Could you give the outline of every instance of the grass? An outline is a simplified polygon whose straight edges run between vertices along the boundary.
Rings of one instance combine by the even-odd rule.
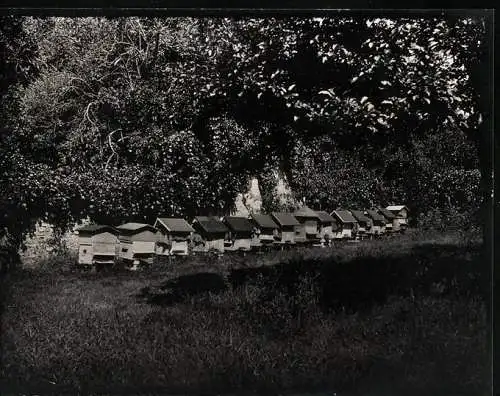
[[[2,350],[1,375],[3,388],[15,393],[32,391],[104,394],[108,392],[208,394],[250,392],[335,391],[338,395],[419,394],[438,395],[487,394],[488,364],[487,322],[477,272],[481,257],[479,245],[464,245],[456,238],[425,239],[414,234],[399,238],[348,244],[330,249],[314,249],[298,252],[278,252],[268,255],[208,260],[200,257],[182,262],[165,263],[152,270],[136,273],[77,273],[65,262],[43,266],[40,270],[18,272],[3,281]]]

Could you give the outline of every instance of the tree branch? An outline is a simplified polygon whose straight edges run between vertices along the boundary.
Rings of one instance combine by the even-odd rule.
[[[109,164],[114,155],[116,155],[118,158],[118,154],[116,151],[113,146],[112,137],[112,135],[116,132],[121,131],[121,128],[119,128],[114,130],[108,134],[108,139],[109,145],[112,151],[111,155],[109,156],[105,166],[105,171],[107,171]]]
[[[96,125],[96,123],[95,122],[91,120],[89,113],[90,113],[90,108],[94,103],[95,105],[95,101],[93,101],[88,104],[84,113],[84,119],[86,118],[91,124],[91,125],[95,127]]]

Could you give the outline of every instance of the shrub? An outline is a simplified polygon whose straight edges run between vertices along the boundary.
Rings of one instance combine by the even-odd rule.
[[[467,233],[475,233],[479,229],[478,212],[472,209],[464,211],[460,211],[453,207],[446,207],[441,209],[437,208],[431,208],[425,213],[421,213],[417,219],[417,228],[424,231],[433,230],[441,232],[453,231]]]

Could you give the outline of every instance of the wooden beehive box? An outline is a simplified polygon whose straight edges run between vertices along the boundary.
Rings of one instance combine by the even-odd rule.
[[[223,218],[223,223],[228,227],[229,231],[226,236],[225,250],[230,251],[250,251],[252,244],[252,236],[254,228],[252,224],[248,218],[244,217],[231,216],[227,216]]]
[[[339,227],[335,236],[336,239],[353,239],[355,229],[358,225],[356,220],[348,210],[336,210],[331,213],[331,216],[335,218]]]
[[[279,227],[270,215],[266,214],[253,214],[250,216],[250,220],[254,226],[254,230],[252,236],[252,245],[256,247],[260,247],[264,246],[269,247],[273,246],[275,241],[279,238],[278,233]]]
[[[154,257],[156,252],[156,245],[160,237],[159,231],[153,225],[142,223],[127,223],[118,227],[120,246],[120,259],[129,262],[143,262],[152,263]]]
[[[369,234],[373,236],[377,236],[385,234],[386,230],[386,221],[384,217],[376,210],[372,209],[365,211],[365,215],[371,219],[372,221],[372,226],[368,232]]]
[[[333,217],[325,211],[317,211],[319,219],[320,232],[320,236],[325,244],[329,245],[334,237],[335,233],[337,230],[337,223]]]
[[[386,209],[395,215],[396,218],[393,221],[393,226],[394,230],[402,232],[406,230],[408,226],[409,210],[407,206],[403,205],[389,205]]]
[[[394,220],[396,220],[396,216],[390,211],[385,208],[379,208],[378,210],[381,215],[385,218],[386,222],[386,232],[391,233],[397,231],[399,231],[399,224]]]
[[[154,226],[159,232],[158,241],[156,248],[156,253],[159,255],[171,256],[169,255],[180,255],[184,256],[189,254],[189,243],[191,239],[191,236],[194,231],[193,227],[185,220],[181,218],[167,218],[163,217],[157,219]]]
[[[79,254],[78,255],[78,264],[83,265],[106,264],[112,264],[115,262],[117,255],[118,237],[118,230],[113,227],[105,225],[99,225],[91,224],[77,229],[78,233]]]
[[[276,223],[279,227],[278,232],[279,239],[275,242],[279,245],[296,245],[296,233],[300,228],[301,226],[297,219],[291,213],[283,212],[272,212],[271,214],[272,218]]]
[[[318,215],[315,211],[304,205],[304,206],[297,210],[293,214],[294,216],[300,224],[300,226],[296,228],[296,242],[301,243],[308,243],[310,244],[319,243],[321,239],[320,232],[320,219]]]
[[[194,228],[195,232],[193,236],[193,246],[192,248],[194,252],[199,252],[208,253],[206,252],[224,253],[225,248],[224,243],[225,238],[229,230],[218,218],[211,216],[196,216],[192,223],[192,227]]]
[[[357,230],[356,232],[359,239],[362,239],[369,234],[369,232],[373,224],[373,221],[366,215],[365,214],[364,210],[351,210],[350,212],[357,221],[358,225]]]

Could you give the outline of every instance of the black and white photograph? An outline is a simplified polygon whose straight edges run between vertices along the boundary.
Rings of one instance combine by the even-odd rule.
[[[364,396],[491,395],[492,359],[493,138],[493,10],[310,10],[306,12],[279,12],[147,13],[68,15],[4,11],[0,16],[0,394],[5,395],[79,394]]]

